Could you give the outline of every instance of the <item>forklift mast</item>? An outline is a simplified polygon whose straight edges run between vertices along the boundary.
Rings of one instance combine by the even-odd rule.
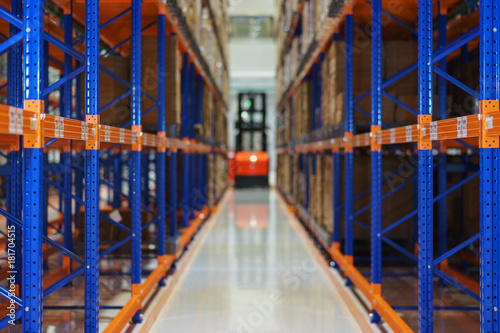
[[[236,125],[237,134],[236,141],[236,151],[246,151],[248,152],[267,151],[266,102],[266,93],[239,93],[238,98],[238,119]]]
[[[238,95],[238,118],[236,124],[236,150],[235,161],[236,165],[235,180],[236,187],[268,187],[269,157],[267,151],[266,102],[266,93],[245,92]]]

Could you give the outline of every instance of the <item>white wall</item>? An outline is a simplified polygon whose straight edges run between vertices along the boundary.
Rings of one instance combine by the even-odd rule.
[[[257,81],[256,84],[263,83],[260,79],[265,79],[267,84],[270,79],[275,77],[276,64],[275,59],[275,41],[271,38],[234,38],[229,42],[230,57],[231,79],[252,79],[252,81]],[[272,87],[274,90],[274,81]]]
[[[270,38],[236,38],[231,40],[229,44],[230,54],[230,66],[231,94],[230,111],[228,119],[229,123],[229,145],[231,149],[235,149],[235,141],[234,124],[236,120],[238,92],[250,90],[267,93],[267,117],[266,121],[269,128],[267,133],[268,139],[268,150],[270,158],[270,184],[274,185],[276,181],[275,124],[275,105],[276,105],[274,93],[275,88],[276,52],[274,39]],[[255,4],[256,9],[261,7],[257,4],[263,1],[248,1]],[[274,3],[271,11],[274,12]],[[270,4],[274,1],[268,1]]]
[[[235,16],[274,16],[275,10],[275,0],[229,0],[230,8],[230,15]]]

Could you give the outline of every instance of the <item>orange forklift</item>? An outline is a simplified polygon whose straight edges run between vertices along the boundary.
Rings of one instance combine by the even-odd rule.
[[[238,94],[238,118],[236,125],[235,184],[236,188],[255,187],[268,187],[269,161],[269,156],[267,152],[266,101],[266,93],[243,92]]]

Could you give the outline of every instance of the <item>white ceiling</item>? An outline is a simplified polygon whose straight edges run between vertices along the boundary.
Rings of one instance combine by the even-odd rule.
[[[230,8],[230,16],[274,16],[275,12],[275,0],[229,0]]]

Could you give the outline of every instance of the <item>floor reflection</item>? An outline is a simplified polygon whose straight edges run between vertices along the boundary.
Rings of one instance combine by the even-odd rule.
[[[351,315],[339,301],[332,295],[330,283],[319,274],[317,263],[309,257],[301,240],[289,223],[288,216],[279,203],[275,192],[261,189],[229,192],[230,198],[221,209],[219,218],[210,232],[197,257],[188,271],[185,279],[175,292],[152,332],[164,332],[168,330],[183,332],[236,332],[241,333],[264,332],[360,332]]]

